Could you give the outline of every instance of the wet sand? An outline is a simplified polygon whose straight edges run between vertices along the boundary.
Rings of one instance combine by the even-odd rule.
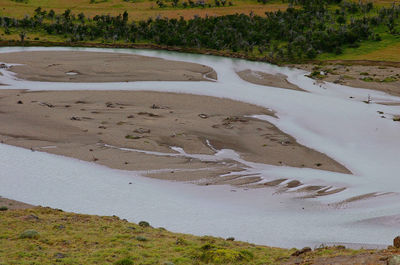
[[[187,154],[214,154],[216,149],[232,149],[240,153],[243,159],[274,165],[285,165],[297,167],[306,167],[348,173],[347,169],[325,155],[297,143],[295,139],[279,130],[273,125],[267,122],[245,116],[255,114],[274,115],[271,111],[257,106],[225,99],[184,94],[153,92],[109,91],[66,91],[36,92],[9,90],[0,90],[0,139],[3,143],[76,158],[101,164],[113,168],[131,170],[145,170],[148,176],[165,179],[197,181],[206,178],[213,180],[211,184],[227,183],[241,185],[256,182],[254,177],[248,177],[247,181],[219,178],[218,176],[235,171],[240,171],[241,166],[236,163],[207,162],[183,157],[168,157],[120,150],[106,145],[158,152],[175,153],[170,147],[175,146],[183,148]]]
[[[12,66],[9,70],[15,72],[19,78],[35,81],[62,82],[115,82],[138,81],[207,81],[207,78],[218,79],[214,70],[207,66],[198,64],[166,60],[158,58],[127,54],[96,52],[53,51],[32,51],[30,52],[0,53],[0,62],[23,65]]]

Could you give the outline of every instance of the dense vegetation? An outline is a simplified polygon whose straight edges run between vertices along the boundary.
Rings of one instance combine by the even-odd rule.
[[[57,35],[72,42],[89,41],[139,43],[153,43],[162,45],[237,52],[256,55],[272,62],[296,62],[314,58],[321,53],[330,53],[341,54],[344,47],[358,47],[360,42],[368,40],[378,42],[382,39],[378,32],[396,35],[400,32],[398,25],[400,10],[400,5],[393,4],[389,7],[375,8],[372,3],[341,2],[341,0],[290,0],[290,5],[286,11],[268,12],[263,16],[239,14],[222,16],[198,17],[188,20],[182,19],[155,18],[131,23],[127,12],[117,16],[105,15],[98,15],[88,18],[82,13],[74,14],[68,9],[62,14],[55,14],[53,10],[47,11],[37,8],[33,16],[20,19],[8,17],[0,17],[0,25],[8,35],[11,28],[20,31],[20,40],[24,42],[27,32],[44,32],[50,35]]]

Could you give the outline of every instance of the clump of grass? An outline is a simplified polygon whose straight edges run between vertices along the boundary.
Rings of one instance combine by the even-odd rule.
[[[143,137],[139,136],[130,135],[129,134],[124,137],[127,139],[139,139]]]
[[[136,240],[144,242],[149,240],[145,237],[143,236],[142,236],[138,236],[137,235]]]
[[[367,72],[361,72],[360,75],[367,76],[370,74]]]
[[[359,79],[365,82],[373,82],[376,80],[374,78],[370,77],[366,77]]]
[[[386,82],[384,83],[389,82],[394,82],[398,80],[396,76],[390,76],[388,77],[387,77],[382,80],[380,81],[382,82]]]
[[[35,230],[25,230],[24,232],[20,234],[19,238],[24,239],[28,238],[31,239],[35,239],[39,238],[39,233]]]
[[[1,206],[0,209],[0,211],[7,211],[8,209],[9,208],[5,206]]]
[[[325,78],[325,75],[323,75],[322,76],[321,71],[315,70],[317,71],[313,71],[311,74],[307,75],[309,77],[315,79],[321,79]]]
[[[210,244],[206,244],[201,247],[201,254],[198,258],[202,261],[213,264],[226,264],[234,262],[243,262],[250,261],[254,256],[250,251],[246,250],[237,251],[220,247]]]
[[[132,265],[135,263],[129,258],[123,258],[125,259],[118,260],[118,261],[113,264],[115,265]]]

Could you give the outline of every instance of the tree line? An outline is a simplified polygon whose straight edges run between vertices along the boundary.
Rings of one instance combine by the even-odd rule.
[[[327,52],[340,54],[345,46],[356,47],[364,40],[380,41],[381,37],[375,33],[378,27],[391,34],[399,34],[398,25],[400,6],[395,4],[389,7],[376,9],[372,3],[341,2],[340,0],[290,0],[289,6],[286,11],[266,12],[264,16],[239,14],[201,17],[196,16],[192,19],[172,19],[160,17],[139,21],[130,21],[127,11],[117,16],[105,15],[97,15],[93,17],[86,17],[83,13],[73,14],[70,9],[61,14],[57,14],[52,10],[48,11],[37,8],[33,16],[27,16],[22,19],[18,19],[10,17],[0,17],[0,26],[4,28],[6,33],[12,28],[26,32],[43,31],[51,35],[59,35],[73,42],[100,40],[104,42],[117,42],[135,43],[148,42],[163,45],[248,53],[265,56],[267,60],[275,62],[286,61],[292,62],[315,58],[318,54]]]

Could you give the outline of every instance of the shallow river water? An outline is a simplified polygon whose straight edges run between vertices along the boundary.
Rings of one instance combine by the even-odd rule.
[[[274,189],[243,190],[225,186],[202,187],[190,184],[156,180],[141,177],[139,172],[114,170],[91,163],[0,144],[0,195],[11,199],[83,213],[119,216],[135,222],[146,220],[155,226],[162,226],[170,230],[201,235],[232,236],[240,240],[275,246],[289,247],[316,246],[320,244],[336,244],[387,245],[397,235],[400,224],[400,177],[399,173],[400,141],[400,123],[389,118],[400,113],[400,107],[377,104],[383,102],[400,102],[400,98],[376,91],[346,87],[330,83],[318,84],[304,76],[304,71],[278,67],[263,63],[202,55],[183,54],[163,51],[71,48],[0,48],[0,52],[44,50],[73,50],[129,53],[204,64],[214,68],[218,75],[218,82],[152,82],[83,83],[39,82],[20,80],[6,70],[1,69],[0,83],[10,85],[0,87],[6,89],[58,90],[144,90],[178,92],[229,98],[255,104],[274,110],[277,118],[261,116],[295,138],[298,142],[326,154],[348,168],[353,174],[343,174],[316,170],[248,163],[249,172],[259,174],[266,180],[284,178],[301,180],[305,185],[325,185],[333,188],[346,187],[344,191],[332,195],[307,199],[298,199],[297,194],[289,192],[277,195]],[[269,73],[281,73],[287,75],[290,81],[308,92],[255,85],[239,79],[235,71],[247,69]],[[337,204],[345,199],[372,192],[384,195],[347,204]],[[237,160],[241,160],[234,151],[224,150],[217,154]],[[378,112],[383,112],[388,118],[383,120]],[[363,103],[369,96],[372,104]]]

